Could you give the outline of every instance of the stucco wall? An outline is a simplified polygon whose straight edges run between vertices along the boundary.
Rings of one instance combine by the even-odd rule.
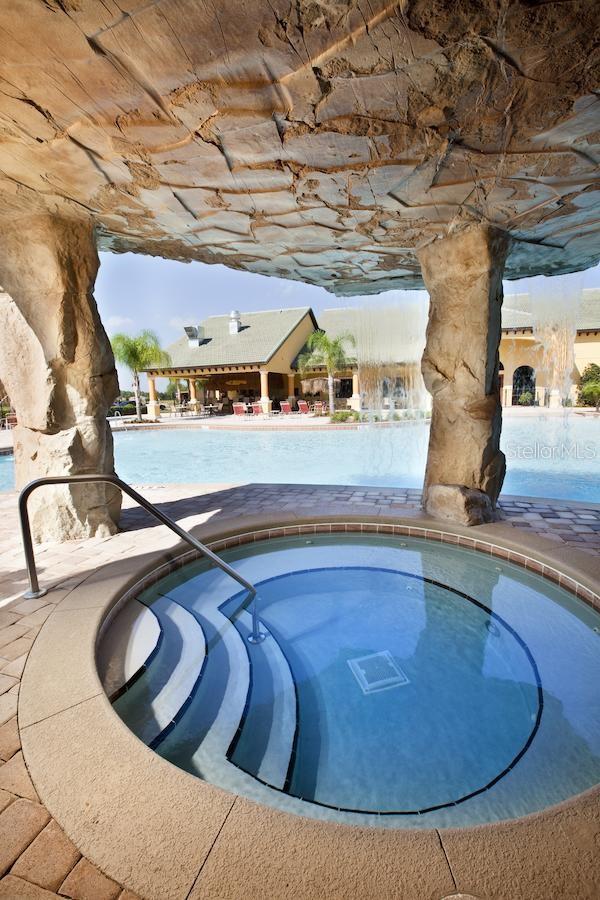
[[[578,375],[582,374],[586,366],[592,363],[600,365],[600,333],[592,334],[579,335],[575,344],[575,361]]]
[[[286,374],[291,372],[291,364],[303,347],[310,334],[315,330],[313,322],[308,312],[298,325],[264,367],[270,372],[277,372]]]

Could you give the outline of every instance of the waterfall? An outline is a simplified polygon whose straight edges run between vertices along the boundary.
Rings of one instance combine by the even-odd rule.
[[[356,342],[355,347],[363,405],[372,417],[418,417],[431,408],[431,398],[425,387],[421,373],[421,359],[424,349],[428,310],[428,294],[424,291],[398,291],[387,292],[379,303],[373,297],[353,309],[350,326]]]
[[[546,383],[550,390],[550,406],[564,406],[570,395],[574,380],[573,376],[575,365],[574,347],[577,334],[577,324],[581,302],[584,273],[575,273],[571,275],[553,277],[539,276],[527,280],[526,285],[529,295],[529,301],[533,334],[541,351],[541,368],[546,377]]]

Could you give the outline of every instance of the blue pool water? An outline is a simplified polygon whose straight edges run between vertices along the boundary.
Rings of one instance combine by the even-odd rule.
[[[102,638],[100,670],[117,712],[135,733],[167,760],[213,784],[278,808],[319,818],[386,827],[450,827],[521,816],[561,801],[600,781],[600,633],[600,615],[564,590],[518,567],[469,551],[420,540],[346,535],[264,541],[224,555],[258,589],[257,628],[265,640],[252,644],[252,609],[229,577],[198,562],[170,574],[127,605]]]
[[[137,484],[254,482],[259,483],[308,483],[420,488],[423,481],[429,433],[428,422],[399,423],[391,428],[364,427],[358,430],[323,430],[227,431],[186,429],[139,432],[119,432],[114,435],[117,473],[126,481]],[[571,414],[564,417],[505,418],[502,436],[502,447],[507,457],[507,472],[503,493],[600,502],[600,419]],[[10,457],[0,457],[0,490],[8,490],[14,486],[13,463]]]

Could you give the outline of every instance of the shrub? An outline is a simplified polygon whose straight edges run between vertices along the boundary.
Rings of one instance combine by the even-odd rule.
[[[526,391],[521,394],[518,399],[518,404],[523,406],[528,405],[533,405],[533,395],[530,391]]]
[[[358,421],[359,417],[358,413],[352,410],[338,410],[332,415],[330,420],[332,424],[336,424],[345,423],[349,421]]]
[[[594,389],[587,390],[587,386],[590,384],[600,383],[600,365],[590,363],[583,371],[578,389],[578,404],[585,406],[597,406],[597,401],[594,400]]]
[[[592,381],[588,381],[581,387],[579,392],[580,398],[584,405],[595,406],[596,411],[600,411],[600,377],[598,380]]]

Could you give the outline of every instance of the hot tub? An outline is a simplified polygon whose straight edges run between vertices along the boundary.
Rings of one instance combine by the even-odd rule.
[[[198,560],[169,572],[136,592],[106,626],[98,650],[98,668],[114,709],[138,738],[170,762],[210,783],[263,804],[313,818],[388,828],[461,827],[523,816],[565,800],[600,782],[600,615],[580,598],[540,575],[492,555],[419,538],[363,533],[358,525],[356,532],[316,533],[254,541],[224,552],[223,557],[258,588],[255,607],[228,576]]]

